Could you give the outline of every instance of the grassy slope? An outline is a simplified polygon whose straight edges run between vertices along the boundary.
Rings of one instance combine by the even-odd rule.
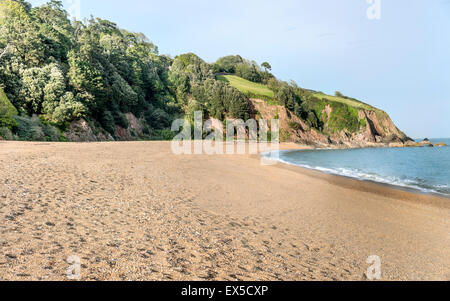
[[[274,99],[274,92],[267,87],[267,86],[249,81],[234,75],[220,75],[217,79],[228,83],[245,94],[251,97],[255,97],[260,96],[269,101]],[[313,95],[319,99],[332,101],[342,103],[348,105],[357,109],[362,109],[379,111],[378,109],[373,107],[369,105],[354,99],[348,99],[335,96],[328,95],[321,93],[314,93]]]
[[[317,98],[325,100],[328,100],[342,103],[358,109],[361,109],[378,111],[380,110],[360,101],[354,99],[350,99],[334,96],[327,95],[322,93],[314,93],[313,95]]]
[[[366,128],[366,121],[363,119],[359,120],[358,111],[363,109],[366,110],[375,111],[380,119],[388,115],[383,111],[358,100],[328,95],[324,94],[320,92],[312,93],[320,101],[311,102],[310,106],[316,113],[321,122],[326,123],[330,132],[337,132],[346,129],[352,132],[356,132],[361,128]],[[249,81],[234,75],[220,75],[217,80],[225,81],[251,98],[260,98],[265,100],[270,105],[277,105],[277,103],[274,99],[274,92],[264,85]],[[325,106],[330,105],[333,111],[329,119],[325,112]]]
[[[224,81],[228,83],[243,93],[251,97],[255,97],[259,96],[264,97],[265,100],[273,100],[274,96],[274,92],[267,87],[267,86],[249,81],[234,75],[218,75],[218,80]]]

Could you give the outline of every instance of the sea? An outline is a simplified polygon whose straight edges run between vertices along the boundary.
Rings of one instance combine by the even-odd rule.
[[[283,163],[320,171],[326,173],[358,179],[364,181],[369,181],[391,185],[422,193],[438,194],[450,198],[450,138],[445,139],[429,139],[433,143],[446,143],[448,147],[399,148],[372,148],[341,150],[314,150],[280,151],[277,160]]]

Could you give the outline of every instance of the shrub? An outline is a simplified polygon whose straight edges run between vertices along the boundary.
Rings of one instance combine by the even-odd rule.
[[[236,56],[230,55],[232,56],[221,57],[223,58],[218,59],[215,65],[216,72],[235,73],[236,67],[239,63],[240,64],[244,63],[244,59],[241,56],[237,55]]]
[[[5,127],[9,129],[12,129],[18,125],[13,117],[13,116],[18,114],[17,110],[16,109],[11,103],[4,92],[0,87],[0,127]]]
[[[17,122],[17,134],[19,139],[27,141],[27,140],[31,140],[32,134],[31,134],[33,123],[31,119],[31,118],[23,116],[16,116],[15,119]]]
[[[160,130],[154,130],[151,137],[151,140],[159,141],[163,140],[164,141],[169,141],[174,139],[175,135],[175,133],[168,129],[164,129]]]
[[[283,85],[275,95],[276,100],[281,104],[285,106],[288,110],[293,111],[295,110],[295,106],[299,101],[299,100],[295,94],[295,92],[293,88],[288,85]]]
[[[346,98],[341,92],[337,91],[336,90],[335,95],[336,97],[345,98]]]
[[[0,127],[0,137],[4,139],[5,140],[13,140],[13,135],[10,129],[6,127]]]
[[[14,116],[17,123],[16,133],[19,140],[26,141],[60,141],[60,135],[57,129],[51,125],[42,123],[38,117],[18,116]]]
[[[244,64],[240,64],[235,67],[235,71],[236,75],[252,82],[254,82],[258,83],[262,82],[262,77],[260,73],[256,68],[254,65],[250,65],[243,63]]]
[[[29,130],[29,140],[34,141],[46,141],[45,136],[43,129],[39,126],[32,126]]]
[[[100,122],[102,126],[106,131],[112,135],[114,135],[115,131],[115,120],[113,114],[109,111],[105,110],[102,114],[101,117]]]
[[[338,132],[344,130],[346,130],[352,133],[358,132],[361,126],[358,114],[358,111],[354,108],[350,106],[343,104],[334,102],[330,102],[331,108],[332,106],[333,111],[327,125],[332,132]]]
[[[47,124],[43,124],[41,128],[45,137],[45,140],[48,141],[60,141],[60,136],[59,132],[56,128],[52,126]]]
[[[281,129],[280,132],[280,137],[279,135],[280,142],[288,142],[290,139],[290,135],[289,131]]]
[[[125,114],[118,112],[117,111],[114,115],[115,123],[121,127],[125,129],[127,129],[129,127],[129,123],[127,118],[126,118]]]
[[[153,128],[158,130],[163,129],[169,126],[170,124],[170,115],[163,110],[158,108],[154,109],[153,107],[145,112],[144,116],[146,120],[150,125]]]
[[[299,124],[296,122],[289,122],[289,127],[294,130],[297,131],[300,129],[300,124]]]
[[[307,118],[306,120],[309,126],[314,128],[317,129],[321,130],[322,126],[322,125],[316,115],[315,112],[311,111],[309,112],[308,113]]]

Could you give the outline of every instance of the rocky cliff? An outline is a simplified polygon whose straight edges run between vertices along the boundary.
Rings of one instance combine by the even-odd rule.
[[[366,106],[356,107],[340,103],[329,101],[321,102],[313,105],[315,112],[321,123],[321,130],[313,128],[307,121],[300,118],[288,110],[284,106],[270,105],[263,100],[255,99],[250,99],[253,108],[254,118],[273,119],[276,115],[280,121],[280,140],[317,146],[318,147],[336,147],[349,148],[395,146],[400,147],[413,140],[397,128],[389,116],[384,112],[380,110]]]
[[[258,99],[250,99],[253,118],[270,120],[276,118],[280,119],[280,140],[321,147],[351,148],[368,147],[379,147],[388,146],[395,147],[412,146],[412,140],[397,128],[389,116],[383,111],[375,109],[347,107],[330,102],[322,105],[322,109],[316,112],[321,122],[321,131],[309,125],[307,121],[299,117],[281,105],[270,105],[266,101]],[[122,141],[139,140],[143,134],[144,122],[136,118],[133,114],[129,113],[126,117],[129,125],[126,129],[116,125],[115,137],[94,124],[83,119],[71,123],[65,135],[69,141],[77,142],[112,141],[117,140]]]
[[[132,113],[125,114],[129,128],[124,128],[117,125],[115,127],[114,137],[94,122],[89,122],[84,119],[82,119],[72,122],[64,134],[68,141],[73,142],[91,142],[114,141],[129,141],[145,139],[143,134],[145,125],[145,122],[136,118]]]

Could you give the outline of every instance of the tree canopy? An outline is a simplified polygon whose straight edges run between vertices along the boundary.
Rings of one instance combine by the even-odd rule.
[[[207,116],[220,119],[231,118],[248,119],[251,111],[248,97],[227,83],[217,80],[218,73],[231,73],[253,82],[265,84],[274,91],[278,102],[300,115],[304,115],[300,90],[289,84],[278,81],[269,71],[272,67],[266,62],[260,65],[254,61],[235,55],[220,58],[211,65],[192,53],[183,54],[173,58],[159,54],[158,49],[144,34],[126,31],[110,21],[92,17],[82,22],[69,20],[61,1],[51,0],[42,6],[34,7],[24,0],[1,0],[0,8],[0,127],[6,127],[17,134],[23,132],[26,127],[42,123],[42,133],[47,131],[46,123],[63,130],[72,122],[82,118],[99,127],[114,137],[118,127],[128,128],[127,115],[131,113],[144,123],[146,133],[167,129],[173,120],[184,115],[189,118],[195,110],[202,110]],[[27,133],[23,137],[43,137],[40,133]],[[52,132],[46,137],[55,137]],[[21,118],[12,118],[17,114]]]
[[[267,62],[263,62],[261,65],[264,69],[265,67],[266,73],[268,69],[270,72],[272,69],[271,65]]]

